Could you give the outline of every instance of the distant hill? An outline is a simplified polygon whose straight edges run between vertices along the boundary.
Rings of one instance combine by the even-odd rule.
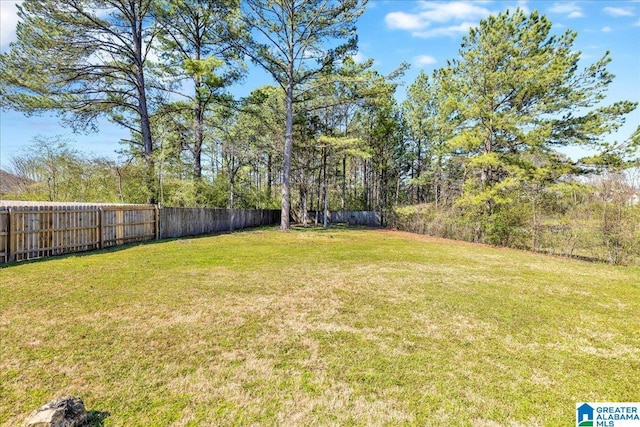
[[[24,191],[26,187],[34,183],[35,181],[25,178],[23,178],[0,169],[0,196],[11,194],[16,194],[20,193]]]

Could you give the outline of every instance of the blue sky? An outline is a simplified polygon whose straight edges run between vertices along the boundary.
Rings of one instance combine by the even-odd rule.
[[[527,11],[539,10],[553,22],[553,31],[560,34],[568,29],[577,30],[578,36],[574,48],[581,51],[584,65],[594,62],[609,49],[613,60],[608,68],[616,77],[608,92],[607,104],[620,100],[640,101],[640,0],[560,1],[431,1],[405,0],[370,0],[366,11],[358,22],[359,44],[360,49],[357,59],[374,58],[374,67],[384,74],[391,72],[404,61],[410,63],[411,67],[404,77],[404,87],[400,87],[397,94],[399,100],[404,99],[406,87],[412,83],[422,68],[428,73],[446,65],[446,61],[457,56],[462,38],[470,28],[489,15],[520,7]],[[120,148],[119,139],[128,136],[127,132],[105,121],[100,126],[100,132],[86,135],[73,135],[69,129],[61,127],[55,117],[45,116],[26,117],[19,112],[0,112],[0,167],[6,170],[10,165],[10,159],[30,144],[35,135],[47,137],[62,135],[73,141],[76,147],[87,153],[116,159]],[[15,1],[0,0],[0,49],[4,52],[15,36]],[[253,69],[244,82],[233,89],[234,95],[241,96],[261,85],[270,83],[268,76],[258,70]],[[627,116],[627,123],[620,132],[606,138],[619,141],[628,138],[640,122],[640,109]]]

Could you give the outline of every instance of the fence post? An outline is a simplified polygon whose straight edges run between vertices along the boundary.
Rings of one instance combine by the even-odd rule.
[[[99,206],[97,211],[98,213],[98,248],[101,249],[104,247],[104,232],[103,228],[104,224],[104,215],[103,208]]]
[[[7,238],[7,262],[13,262],[15,257],[13,253],[14,245],[12,244],[15,233],[12,232],[13,222],[14,224],[13,217],[13,211],[11,207],[9,207],[8,210]]]
[[[159,206],[157,203],[155,206],[154,204],[155,222],[155,240],[159,240],[160,238],[160,211]]]
[[[115,246],[122,245],[124,241],[124,206],[118,206],[115,211]]]

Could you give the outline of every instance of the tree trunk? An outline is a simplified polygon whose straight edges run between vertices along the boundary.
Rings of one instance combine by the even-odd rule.
[[[293,90],[294,86],[293,75],[293,69],[291,72],[286,90],[286,128],[283,167],[282,197],[281,206],[281,221],[280,230],[284,231],[289,230],[290,226],[290,174],[291,158],[293,142]]]
[[[229,205],[232,210],[235,208],[235,199],[234,195],[235,191],[235,185],[236,171],[234,158],[232,158],[232,161],[230,173],[230,186]]]
[[[272,187],[273,180],[272,175],[272,155],[268,153],[267,162],[267,194],[269,195],[269,199],[273,198]]]
[[[489,165],[490,166],[482,166],[481,179],[483,189],[491,186],[493,179],[493,167]],[[493,149],[493,133],[492,120],[490,120],[490,126],[485,137],[483,154],[488,154],[492,153]],[[487,200],[485,204],[487,216],[491,216],[493,212],[493,205],[492,200]]]
[[[131,22],[132,32],[135,46],[136,72],[136,81],[138,93],[138,110],[140,117],[140,123],[144,157],[146,164],[146,185],[149,192],[149,195],[147,200],[149,204],[155,204],[157,201],[157,189],[155,183],[155,168],[153,156],[153,146],[149,115],[146,94],[146,86],[144,74],[144,67],[142,55],[143,46],[142,45],[142,23],[135,22]]]
[[[322,198],[322,168],[318,168],[317,190],[316,210],[315,211],[315,225],[318,226],[319,220],[319,213],[321,208]]]
[[[341,206],[341,210],[344,212],[346,208],[346,156],[343,156],[342,167],[342,185]]]
[[[327,167],[327,159],[326,148],[323,148],[323,226],[325,229],[328,225],[328,180],[326,171]]]
[[[235,172],[232,171],[232,175],[230,181],[230,217],[231,215],[230,224],[230,231],[234,231],[235,213],[235,202],[234,198],[235,182]]]
[[[422,151],[421,153],[422,144],[419,139],[417,142],[417,155],[415,173],[416,177],[419,181],[415,186],[416,191],[415,192],[416,199],[417,203],[421,203],[426,201],[426,195],[424,195],[422,190],[422,186],[419,182],[422,174]]]
[[[302,223],[305,228],[308,224],[308,214],[307,189],[304,183],[300,188],[301,205],[302,213]]]
[[[442,155],[437,155],[436,170],[434,174],[434,194],[435,206],[437,210],[440,205],[441,182],[442,170]]]
[[[204,137],[203,133],[204,113],[204,106],[199,97],[200,89],[202,84],[200,76],[196,74],[194,77],[194,88],[195,92],[194,97],[195,104],[194,111],[194,138],[195,138],[193,151],[194,157],[194,178],[199,180],[202,176],[202,169],[201,160],[202,148]],[[195,40],[195,52],[197,61],[201,61],[201,53],[202,47],[199,40]]]
[[[118,179],[118,191],[120,196],[120,200],[123,205],[125,203],[124,198],[123,186],[122,183],[123,179],[122,175],[121,170],[120,168],[116,166],[115,169]]]
[[[366,160],[364,160],[364,165],[363,184],[365,195],[365,210],[370,210],[370,183],[368,167],[369,162]]]
[[[194,178],[201,179],[202,175],[202,165],[201,161],[202,153],[202,147],[204,139],[203,129],[204,111],[202,104],[196,100],[196,105],[194,111],[194,138],[195,138],[193,151],[194,159],[194,171],[193,169]]]

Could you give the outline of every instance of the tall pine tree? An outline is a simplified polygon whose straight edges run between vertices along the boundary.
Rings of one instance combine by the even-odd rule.
[[[282,186],[282,205],[281,230],[289,230],[290,202],[290,175],[293,140],[294,103],[303,86],[311,83],[315,77],[333,66],[344,58],[353,54],[357,46],[357,40],[355,22],[363,12],[367,0],[244,0],[242,4],[242,11],[240,18],[251,36],[246,40],[238,40],[237,46],[243,50],[253,61],[268,72],[285,93],[285,108],[286,112]],[[343,44],[336,44],[337,40],[344,40]]]
[[[462,202],[478,207],[478,213],[491,214],[497,205],[509,202],[509,195],[527,181],[551,182],[574,167],[557,150],[562,147],[575,145],[601,151],[609,148],[602,138],[622,125],[625,114],[636,108],[636,103],[621,101],[609,106],[600,105],[614,76],[605,69],[610,60],[608,51],[601,59],[581,70],[579,65],[580,53],[572,46],[578,34],[569,30],[558,36],[552,34],[550,20],[534,11],[528,16],[519,9],[487,18],[464,37],[459,59],[450,62],[442,72],[444,90],[449,96],[450,117],[455,121],[457,136],[449,142],[453,150],[467,157],[467,181]]]
[[[148,64],[153,40],[158,31],[152,17],[152,0],[27,0],[18,7],[21,21],[17,28],[17,40],[6,54],[0,55],[0,87],[3,108],[11,108],[30,113],[55,111],[64,117],[64,121],[76,131],[95,127],[97,118],[104,115],[136,134],[135,140],[147,165],[147,193],[149,202],[155,201],[153,146],[150,123],[150,102]]]

